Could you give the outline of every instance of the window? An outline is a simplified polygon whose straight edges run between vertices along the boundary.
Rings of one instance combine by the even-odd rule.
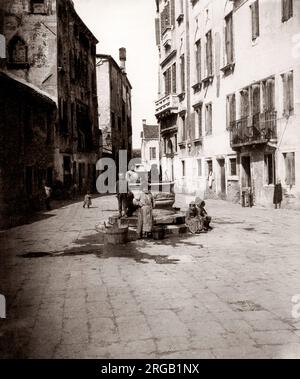
[[[233,37],[233,17],[231,12],[225,19],[225,37],[226,57],[226,63],[229,64],[233,63],[234,59]]]
[[[46,8],[45,0],[31,0],[31,12],[35,14],[47,14],[47,6]]]
[[[156,148],[154,147],[150,147],[149,152],[150,150],[150,160],[155,160],[156,158]]]
[[[295,185],[296,184],[295,171],[295,154],[294,152],[290,152],[288,153],[284,153],[285,169],[285,184],[291,187]]]
[[[206,131],[206,135],[212,135],[212,103],[210,103],[206,105],[206,126],[205,124]]]
[[[227,96],[227,130],[231,130],[235,123],[236,119],[236,99],[235,94],[230,94],[232,95]]]
[[[202,163],[202,159],[198,159],[197,162],[198,173],[198,177],[202,177],[203,176]]]
[[[175,147],[174,145],[175,149],[175,152],[177,152],[177,147],[178,149],[177,144],[178,146],[178,140],[177,135],[176,133],[174,138],[175,140]]]
[[[185,58],[183,54],[180,58],[180,64],[181,80],[181,89],[182,93],[185,92]]]
[[[203,136],[202,127],[202,105],[201,105],[196,108],[196,113],[195,134],[195,138],[197,139],[202,137]]]
[[[266,154],[264,158],[265,174],[265,184],[270,185],[272,185],[276,183],[275,164],[275,158],[273,154]]]
[[[283,85],[283,115],[285,116],[289,116],[293,114],[294,110],[294,86],[293,71],[290,72],[282,75]]]
[[[163,35],[168,28],[175,25],[175,0],[169,0],[166,4],[161,14],[161,34]]]
[[[182,161],[182,176],[185,177],[186,175],[186,162],[184,161]]]
[[[252,22],[252,40],[255,40],[260,35],[259,20],[259,0],[257,0],[252,4],[250,5]]]
[[[230,171],[230,176],[237,176],[237,159],[235,158],[231,158],[229,159]]]
[[[10,64],[19,65],[24,65],[28,64],[28,48],[26,44],[23,39],[17,36],[16,36],[9,42],[8,46],[9,62]]]
[[[293,17],[293,0],[281,0],[282,2],[282,22],[286,22],[287,21],[291,18]]]
[[[172,66],[172,93],[175,94],[176,94],[177,89],[176,78],[176,64],[175,62]]]
[[[201,40],[198,40],[196,43],[195,57],[196,65],[196,82],[199,83],[201,82]]]
[[[121,131],[122,127],[121,117],[118,117],[118,130]]]
[[[212,44],[212,33],[210,30],[206,35],[206,64],[207,76],[212,76],[213,68],[213,63]]]
[[[163,75],[164,75],[165,87],[165,95],[169,95],[171,92],[172,80],[171,75],[172,75],[171,71],[171,67],[165,71]]]
[[[186,140],[186,124],[185,115],[182,115],[181,118],[182,130],[181,128],[182,132],[182,142]]]
[[[271,78],[263,82],[263,95],[264,111],[273,111],[275,108],[275,79],[273,78]]]
[[[248,117],[250,113],[249,100],[249,90],[247,89],[245,89],[240,92],[240,108],[241,116],[242,118],[247,117]]]

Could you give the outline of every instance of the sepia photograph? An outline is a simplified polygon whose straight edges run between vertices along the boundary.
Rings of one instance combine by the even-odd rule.
[[[200,374],[201,360],[300,359],[300,0],[0,0],[0,360],[98,360],[97,373],[103,375]]]

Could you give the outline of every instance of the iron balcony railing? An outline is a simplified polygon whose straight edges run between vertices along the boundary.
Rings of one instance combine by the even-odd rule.
[[[277,140],[277,111],[266,111],[266,112],[254,114],[254,115],[244,117],[239,120],[230,123],[231,141],[231,147],[237,147],[247,145],[266,143],[271,140]]]

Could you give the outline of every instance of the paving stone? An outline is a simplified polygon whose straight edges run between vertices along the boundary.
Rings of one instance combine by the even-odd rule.
[[[84,213],[80,203],[53,211],[53,217],[6,231],[0,234],[1,253],[0,260],[1,294],[6,295],[8,306],[8,320],[0,323],[0,357],[19,358],[164,358],[299,358],[300,331],[299,320],[292,318],[292,297],[300,292],[300,247],[299,232],[300,212],[291,211],[276,212],[272,209],[247,209],[226,202],[207,200],[207,207],[213,218],[214,231],[197,236],[177,233],[182,228],[174,225],[169,229],[175,233],[162,241],[135,241],[130,246],[130,253],[121,258],[116,254],[99,255],[99,238],[94,229],[95,225],[105,221],[117,208],[116,197],[104,197],[94,200],[96,208]],[[22,258],[20,254],[33,251],[63,253],[68,254],[36,258]],[[177,195],[177,205],[184,210],[193,197]],[[140,253],[145,259],[136,259]],[[154,256],[167,257],[160,260]]]

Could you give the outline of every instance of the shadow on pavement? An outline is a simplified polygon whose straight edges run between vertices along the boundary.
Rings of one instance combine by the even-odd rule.
[[[187,235],[176,237],[171,237],[160,241],[146,240],[141,240],[120,245],[105,245],[103,239],[100,234],[91,234],[93,235],[86,236],[76,241],[77,246],[60,252],[29,252],[17,255],[20,257],[29,259],[49,257],[77,256],[94,255],[100,259],[119,258],[123,258],[132,259],[139,263],[146,264],[152,261],[158,264],[175,264],[179,262],[179,259],[169,258],[169,255],[160,255],[143,253],[142,250],[149,247],[169,246],[173,248],[184,246],[185,248],[190,246],[194,247],[203,248],[203,245],[189,241],[188,240],[194,236]]]

